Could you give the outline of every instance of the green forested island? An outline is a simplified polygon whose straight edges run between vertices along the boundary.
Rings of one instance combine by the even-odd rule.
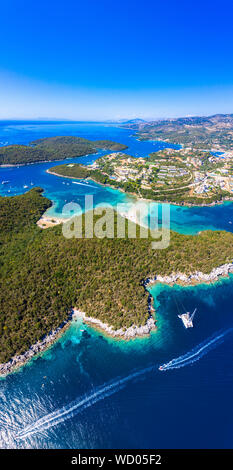
[[[70,136],[60,136],[56,137],[53,137],[35,140],[28,145],[13,145],[2,147],[0,149],[0,165],[12,165],[32,163],[46,161],[61,160],[69,158],[79,157],[88,154],[96,153],[97,149],[116,150],[125,150],[128,146],[111,141],[106,140],[98,141],[91,141],[83,138]]]
[[[162,250],[153,250],[151,246],[152,238],[144,239],[129,239],[126,234],[126,239],[101,239],[97,238],[87,239],[65,238],[62,233],[62,226],[42,230],[35,223],[52,202],[42,196],[40,188],[34,188],[24,195],[0,198],[0,252],[1,274],[0,282],[1,294],[0,339],[0,362],[8,361],[14,354],[24,352],[34,343],[59,325],[66,317],[71,307],[77,307],[88,315],[102,320],[115,327],[128,327],[133,324],[144,325],[148,317],[147,306],[147,295],[140,283],[142,279],[159,273],[163,275],[178,272],[189,273],[198,270],[208,274],[214,267],[231,261],[233,234],[222,231],[206,231],[196,236],[183,235],[172,232],[170,246]]]

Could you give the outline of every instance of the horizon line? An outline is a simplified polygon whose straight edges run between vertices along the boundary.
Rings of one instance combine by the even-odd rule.
[[[200,117],[226,116],[231,116],[233,113],[217,112],[213,114],[195,114],[174,116],[152,117],[139,118],[139,117],[124,118],[112,119],[73,119],[66,118],[44,117],[40,118],[40,117],[33,118],[27,117],[16,118],[12,117],[0,118],[0,122],[9,121],[19,122],[23,121],[38,122],[58,122],[76,123],[81,122],[98,123],[126,123],[132,121],[141,121],[146,122],[163,120],[180,119]]]

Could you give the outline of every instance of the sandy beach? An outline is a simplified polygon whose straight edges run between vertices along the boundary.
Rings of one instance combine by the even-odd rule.
[[[49,216],[43,215],[37,222],[38,227],[44,229],[55,226],[67,221],[68,219]]]

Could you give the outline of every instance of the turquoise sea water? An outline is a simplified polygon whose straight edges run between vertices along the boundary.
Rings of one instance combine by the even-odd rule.
[[[233,351],[233,321],[232,317],[233,291],[233,276],[214,284],[183,288],[158,285],[151,289],[155,302],[158,329],[148,338],[124,341],[110,339],[80,322],[75,322],[56,344],[40,357],[35,359],[15,373],[0,381],[0,447],[67,448],[101,448],[232,447],[233,417],[232,397],[233,387],[232,355]],[[130,131],[98,124],[41,124],[25,123],[9,125],[5,123],[0,126],[0,143],[26,143],[33,139],[50,135],[79,135],[95,139],[104,137],[124,143],[130,143],[128,153],[148,155],[152,145],[157,149],[157,143],[142,143],[130,136]],[[44,173],[52,164],[46,163],[14,168],[1,169],[0,180],[10,180],[9,188],[1,188],[2,194],[18,194],[28,190],[22,186],[33,183],[44,188],[46,193],[55,203],[53,212],[59,215],[65,200],[77,200],[81,205],[87,188],[73,184],[63,185],[63,179]],[[232,204],[228,203],[223,205],[209,208],[188,208],[171,207],[172,228],[185,233],[195,233],[205,228],[233,230],[229,221],[233,220]],[[127,198],[124,194],[94,184],[94,202],[110,202],[114,204]],[[186,331],[177,315],[180,311],[191,310],[198,308],[195,320],[195,328]],[[157,368],[170,361],[173,365],[161,372]],[[82,158],[84,162],[93,161],[94,155]]]
[[[94,200],[94,205],[107,202],[115,206],[119,203],[129,202],[134,199],[119,191],[93,183],[87,186],[72,184],[71,180],[65,179],[46,173],[47,169],[57,165],[57,161],[45,163],[5,168],[0,168],[0,181],[9,181],[9,184],[0,184],[0,195],[10,196],[24,193],[34,186],[41,186],[44,190],[44,194],[52,200],[54,204],[47,214],[61,217],[63,208],[66,203],[73,202],[77,203],[84,209],[84,194],[93,194]],[[95,123],[78,123],[74,124],[62,123],[43,123],[39,125],[34,123],[9,124],[0,122],[0,145],[15,144],[27,144],[33,139],[58,135],[76,135],[94,140],[107,138],[128,145],[127,153],[136,157],[141,156],[146,157],[150,153],[164,148],[168,145],[175,148],[180,147],[162,142],[139,142],[132,134],[131,130],[110,125]],[[233,231],[233,203],[227,202],[219,206],[196,208],[182,207],[171,205],[171,228],[178,232],[190,234],[206,229],[216,230],[221,229]],[[102,151],[97,154],[74,159],[65,160],[66,163],[78,162],[87,165],[94,162],[97,157],[107,152]]]

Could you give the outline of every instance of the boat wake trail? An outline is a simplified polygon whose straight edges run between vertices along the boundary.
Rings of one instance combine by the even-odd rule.
[[[50,427],[55,426],[76,415],[85,409],[91,406],[109,396],[112,395],[121,389],[129,382],[157,369],[157,366],[151,366],[135,372],[125,377],[119,379],[113,382],[107,383],[105,384],[88,395],[80,397],[67,405],[51,413],[50,413],[28,425],[16,434],[16,439],[24,439],[36,433],[42,433]]]
[[[95,188],[96,190],[96,187],[92,185],[88,184],[85,184],[80,182],[72,181],[73,184],[81,185],[89,188]]]
[[[233,332],[233,328],[231,328],[219,333],[213,337],[209,338],[194,348],[189,352],[183,355],[173,359],[167,363],[164,364],[159,367],[159,370],[162,371],[174,369],[186,366],[192,364],[200,359],[210,351],[216,347],[224,341],[225,336],[226,336]]]
[[[127,383],[144,376],[148,373],[157,371],[158,370],[158,365],[154,365],[134,372],[125,377],[106,383],[102,386],[97,388],[87,395],[79,397],[65,406],[50,413],[20,429],[15,435],[15,439],[25,439],[36,433],[43,433],[48,429],[61,423],[71,418],[81,412],[85,409],[92,406],[98,402],[114,394],[118,391],[125,387]],[[213,337],[209,338],[194,348],[189,352],[162,365],[159,368],[162,371],[174,369],[186,366],[192,364],[202,358],[206,354],[223,342],[226,336],[233,332],[233,327],[217,334]]]

